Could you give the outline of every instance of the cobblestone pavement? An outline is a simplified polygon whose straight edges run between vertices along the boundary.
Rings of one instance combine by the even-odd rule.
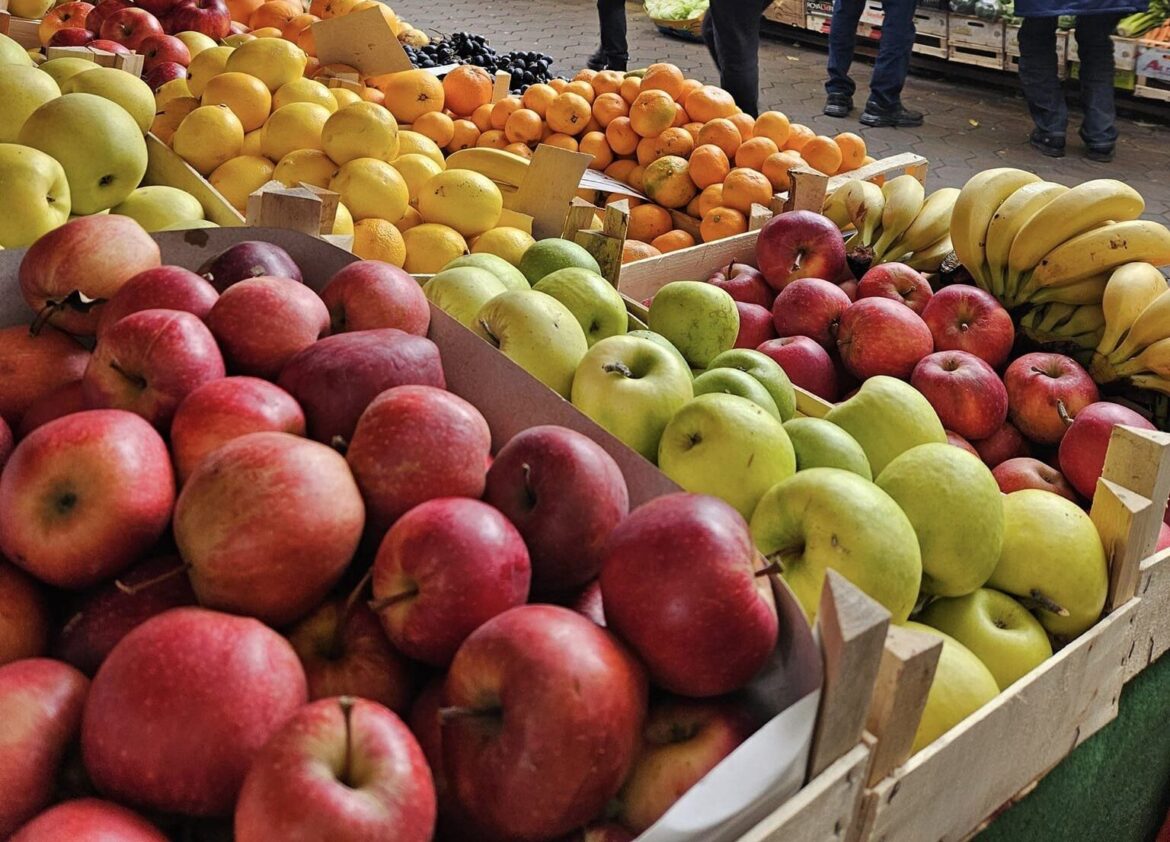
[[[976,171],[995,166],[1015,166],[1030,169],[1049,179],[1070,183],[1097,177],[1116,177],[1129,183],[1145,195],[1148,215],[1170,219],[1170,128],[1122,119],[1116,161],[1107,165],[1085,161],[1075,132],[1079,116],[1074,110],[1069,133],[1069,156],[1058,160],[1043,158],[1025,142],[1031,126],[1021,97],[1009,91],[990,89],[970,82],[911,75],[903,95],[906,103],[927,112],[926,125],[915,129],[867,129],[855,119],[835,120],[822,116],[825,51],[766,36],[761,47],[761,109],[774,108],[826,135],[849,129],[863,134],[874,157],[914,150],[930,161],[929,187],[960,186]],[[583,65],[598,43],[596,8],[591,0],[397,0],[388,0],[397,12],[420,28],[445,32],[465,30],[484,34],[498,50],[541,49],[556,58],[555,70],[570,76]],[[632,68],[658,60],[674,62],[695,78],[715,82],[718,76],[703,45],[664,36],[655,29],[638,4],[627,5]],[[870,72],[870,63],[860,59],[854,66],[859,106],[863,103]]]

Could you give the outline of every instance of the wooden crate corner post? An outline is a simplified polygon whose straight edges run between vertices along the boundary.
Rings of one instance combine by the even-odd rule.
[[[607,205],[603,213],[601,230],[591,230],[590,225],[593,218],[593,208],[586,203],[588,210],[588,217],[584,225],[570,229],[572,233],[571,239],[586,249],[597,261],[603,275],[616,289],[621,269],[623,249],[628,229],[629,219],[629,201],[622,199]],[[579,205],[571,205],[571,219],[580,219],[581,211],[575,209]]]
[[[335,192],[304,183],[294,187],[288,187],[276,181],[270,181],[248,196],[246,221],[248,225],[254,227],[289,229],[326,239],[342,248],[352,248],[352,237],[335,237],[332,233],[340,196]]]
[[[800,167],[789,171],[791,189],[783,197],[783,201],[778,212],[786,212],[794,210],[811,210],[818,213],[822,210],[829,187],[829,178],[815,169]]]

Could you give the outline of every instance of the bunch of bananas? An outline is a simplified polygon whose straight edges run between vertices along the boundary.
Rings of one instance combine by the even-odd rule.
[[[479,173],[494,181],[501,191],[505,208],[512,209],[519,186],[523,183],[528,171],[529,160],[521,156],[504,150],[482,147],[474,147],[456,151],[446,158],[446,169],[458,169],[471,170]]]
[[[1158,269],[1148,263],[1136,262],[1118,267],[1110,276],[1105,286],[1101,304],[1104,328],[1090,366],[1090,373],[1098,383],[1107,383],[1127,378],[1134,386],[1170,394],[1170,292],[1166,279]]]
[[[1095,179],[1070,188],[1042,180],[1033,173],[1011,168],[996,168],[977,174],[966,183],[954,206],[950,233],[956,255],[970,272],[976,284],[995,295],[1007,308],[1048,303],[1098,306],[1113,270],[1124,264],[1143,261],[1162,266],[1170,262],[1170,230],[1160,223],[1138,219],[1144,210],[1144,199],[1128,185],[1113,179]]]
[[[869,181],[849,180],[827,197],[823,213],[843,230],[854,229],[855,233],[847,245],[850,250],[863,247],[872,251],[872,263],[902,262],[924,272],[935,272],[952,249],[950,237],[951,212],[961,191],[954,188],[944,188],[926,196],[922,183],[910,175],[901,175],[880,187]]]
[[[1105,327],[1105,319],[1102,306],[1093,304],[1074,305],[1061,302],[1052,302],[1032,308],[1020,320],[1020,327],[1031,340],[1044,346],[1053,346],[1052,350],[1063,352],[1086,363],[1102,339]]]

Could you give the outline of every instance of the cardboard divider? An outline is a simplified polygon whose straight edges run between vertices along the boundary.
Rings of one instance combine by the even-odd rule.
[[[222,227],[236,227],[245,225],[245,217],[205,178],[178,155],[165,143],[154,134],[147,134],[148,166],[142,183],[150,185],[165,185],[180,189],[195,197],[200,203],[207,219]]]
[[[386,19],[378,8],[370,8],[318,21],[311,25],[318,59],[322,65],[341,64],[354,68],[363,76],[374,76],[413,69],[413,66]]]

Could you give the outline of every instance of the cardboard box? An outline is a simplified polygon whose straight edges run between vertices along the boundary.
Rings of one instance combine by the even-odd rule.
[[[805,9],[806,15],[815,15],[823,17],[831,17],[833,13],[833,0],[805,0]]]
[[[884,9],[881,0],[867,0],[864,6],[860,19],[861,23],[879,27],[883,25],[884,21]]]
[[[1170,80],[1170,45],[1139,45],[1137,49],[1134,71],[1137,77],[1161,80]]]
[[[764,17],[773,22],[794,27],[801,28],[805,27],[805,0],[775,0],[764,11]]]

